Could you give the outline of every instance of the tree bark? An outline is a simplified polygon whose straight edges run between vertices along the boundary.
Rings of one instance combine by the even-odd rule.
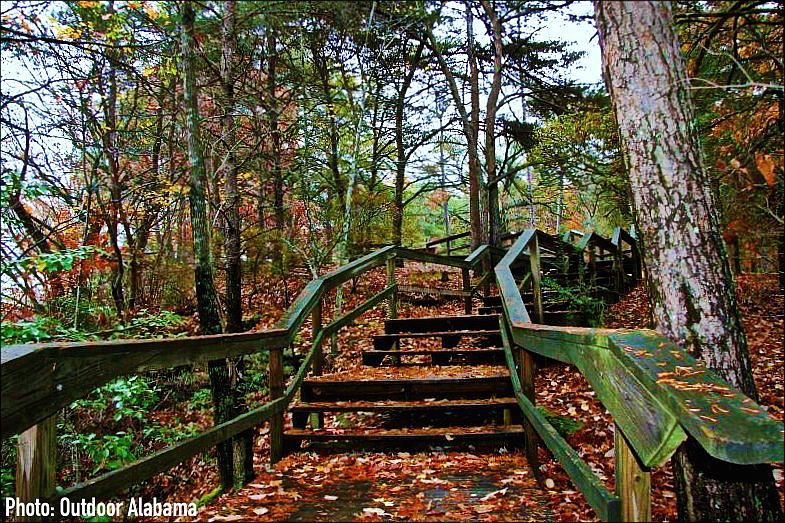
[[[234,151],[237,145],[236,129],[234,116],[235,110],[235,59],[237,42],[236,21],[236,2],[228,1],[223,4],[224,8],[222,28],[222,52],[221,71],[224,102],[224,114],[221,122],[224,141],[225,158],[223,163],[225,176],[225,216],[224,251],[226,259],[226,332],[234,333],[242,331],[242,279],[240,201],[237,177],[238,173],[236,157]],[[248,430],[233,438],[233,483],[238,486],[253,479],[253,431]],[[231,388],[236,391],[241,381],[240,375],[243,368],[243,358],[239,357],[229,362],[237,371],[232,373]],[[238,411],[243,401],[236,394],[233,400]]]
[[[206,190],[207,177],[200,134],[200,124],[197,98],[194,25],[195,17],[192,1],[182,3],[182,21],[181,46],[184,82],[183,95],[186,114],[186,126],[190,167],[189,198],[195,266],[195,283],[200,330],[203,335],[216,334],[222,332],[217,294],[214,284],[213,260],[210,245],[210,237]],[[231,383],[226,359],[208,361],[208,369],[214,406],[214,424],[219,424],[236,416],[235,399],[231,389]],[[227,490],[233,488],[233,446],[231,441],[225,441],[217,446],[218,467],[222,485]]]
[[[404,139],[404,126],[406,99],[406,95],[410,86],[417,68],[424,49],[424,41],[421,41],[418,46],[410,63],[406,54],[407,43],[402,44],[402,59],[404,64],[411,63],[410,69],[406,73],[397,92],[395,111],[396,172],[393,212],[393,244],[402,245],[402,235],[404,208],[404,188],[407,157]]]
[[[494,70],[490,92],[486,103],[485,126],[485,158],[487,182],[488,204],[488,244],[493,245],[499,245],[500,231],[500,220],[499,197],[496,166],[495,128],[498,98],[501,90],[503,46],[502,37],[502,27],[498,17],[492,6],[487,0],[482,0],[481,4],[491,23],[494,54]]]
[[[468,54],[470,97],[470,133],[467,137],[468,144],[467,151],[468,155],[469,195],[471,243],[472,251],[483,244],[485,240],[480,211],[480,194],[481,168],[479,160],[479,123],[480,119],[479,100],[479,71],[475,49],[473,26],[472,4],[466,3],[466,18],[468,38]]]
[[[595,2],[595,9],[606,79],[620,131],[633,194],[635,209],[646,249],[643,254],[647,267],[655,330],[677,342],[744,393],[757,399],[746,342],[735,301],[734,286],[721,234],[715,197],[701,159],[686,73],[668,2]],[[743,466],[722,462],[712,458],[691,439],[678,450],[673,460],[679,515],[684,520],[758,520],[775,521],[781,518],[777,491],[769,465]]]
[[[483,231],[480,210],[480,165],[478,153],[479,118],[479,71],[475,52],[472,26],[473,20],[471,4],[466,3],[466,16],[468,40],[470,98],[471,112],[467,113],[456,79],[439,48],[431,27],[426,24],[425,29],[429,47],[434,54],[445,77],[455,105],[460,117],[463,133],[467,141],[470,225],[472,249],[476,248],[483,243]]]

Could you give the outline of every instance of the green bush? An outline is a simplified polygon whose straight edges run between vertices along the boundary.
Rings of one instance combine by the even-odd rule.
[[[93,463],[93,473],[104,471],[116,470],[137,459],[136,454],[138,446],[135,442],[134,433],[121,431],[114,434],[107,434],[99,437],[95,433],[83,434],[66,434],[61,439],[62,443],[75,447],[80,451],[86,453]]]
[[[212,405],[212,399],[211,390],[208,388],[203,388],[196,391],[191,399],[188,403],[188,411],[207,411]]]
[[[146,378],[138,376],[132,376],[127,378],[120,378],[105,385],[86,398],[73,403],[74,407],[98,410],[102,411],[111,407],[113,411],[112,419],[117,422],[125,418],[127,419],[142,420],[147,412],[159,401],[157,386],[153,384]]]
[[[54,340],[77,341],[83,341],[88,338],[82,333],[72,328],[64,327],[58,319],[45,316],[38,316],[30,320],[22,320],[14,322],[2,322],[0,325],[0,335],[3,345],[9,344],[38,343]]]

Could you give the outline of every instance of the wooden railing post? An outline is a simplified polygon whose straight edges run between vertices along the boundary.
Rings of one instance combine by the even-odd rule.
[[[467,268],[462,268],[462,282],[463,290],[467,292],[471,292],[471,285],[469,269]],[[465,314],[469,315],[472,314],[472,298],[471,293],[464,298],[464,304]]]
[[[521,384],[521,388],[523,393],[534,406],[535,398],[534,383],[536,370],[534,356],[529,352],[519,346],[518,351],[518,374]],[[533,425],[528,419],[524,419],[525,443],[525,450],[529,466],[534,471],[535,476],[539,477],[540,471],[540,467],[538,453],[538,444],[539,438]]]
[[[398,317],[398,301],[397,290],[389,296],[387,315],[388,319],[394,319]],[[387,285],[391,286],[396,284],[396,276],[395,272],[396,266],[396,256],[388,259],[386,263],[387,277]],[[399,347],[399,342],[395,341],[390,350],[397,350]],[[392,357],[393,361],[397,366],[401,362],[400,357]]]
[[[18,441],[16,479],[16,497],[23,503],[33,503],[46,500],[55,493],[56,445],[56,422],[57,416],[51,416],[20,434]],[[39,521],[41,517],[17,517],[15,521]]]
[[[614,259],[613,263],[615,284],[616,290],[619,294],[623,293],[625,289],[625,273],[623,265],[623,253],[620,245],[617,245],[613,253]]]
[[[320,299],[314,307],[312,314],[312,337],[311,339],[315,341],[322,328],[322,300]],[[312,372],[313,376],[321,376],[323,372],[324,362],[324,352],[322,343],[316,346],[312,366]],[[318,429],[323,427],[324,414],[320,412],[318,413],[312,413],[310,419],[312,428]]]
[[[394,257],[388,259],[386,263],[387,275],[387,285],[391,286],[396,284],[396,276],[395,272],[396,264],[396,258]],[[389,319],[393,319],[397,318],[398,301],[397,290],[389,296],[387,315]]]
[[[651,521],[651,475],[648,469],[644,468],[633,451],[618,425],[616,425],[614,439],[616,495],[620,498],[621,510],[621,521]]]
[[[532,283],[532,290],[534,302],[534,315],[537,323],[543,323],[543,311],[541,285],[540,263],[539,252],[539,246],[536,233],[532,238],[529,244],[529,255],[531,267]]]
[[[274,348],[270,350],[268,375],[270,394],[270,399],[274,400],[283,396],[284,387],[283,364],[283,348]],[[270,419],[270,459],[272,464],[277,463],[283,456],[283,438],[284,416],[283,412],[272,415]]]

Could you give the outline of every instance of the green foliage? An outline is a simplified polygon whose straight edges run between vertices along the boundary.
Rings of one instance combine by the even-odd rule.
[[[64,249],[49,253],[41,253],[35,256],[23,258],[16,262],[24,269],[28,270],[33,266],[43,272],[49,272],[70,271],[74,266],[77,261],[85,260],[93,257],[97,255],[106,256],[110,256],[105,250],[93,245],[87,245],[71,249]]]
[[[577,285],[563,286],[553,279],[545,277],[542,281],[542,286],[550,289],[556,292],[557,300],[568,303],[569,307],[582,313],[589,323],[590,327],[600,327],[604,325],[604,316],[607,305],[604,300],[599,297],[606,289],[593,285],[584,283]]]
[[[578,431],[583,427],[583,423],[571,417],[554,414],[546,408],[542,406],[537,406],[536,408],[557,431],[562,437],[566,437]]]
[[[167,445],[171,445],[186,438],[192,437],[196,435],[201,431],[199,427],[196,423],[182,424],[180,418],[174,418],[177,423],[174,427],[170,427],[158,424],[155,424],[144,428],[142,432],[143,436],[153,442],[161,442]]]
[[[212,406],[212,401],[211,390],[208,388],[203,388],[196,391],[188,402],[188,406],[187,407],[189,411],[204,411],[209,410]]]
[[[21,320],[14,322],[9,322],[5,321],[0,324],[0,335],[3,345],[10,344],[17,344],[33,342],[39,343],[53,340],[78,341],[83,341],[87,339],[86,335],[75,329],[63,326],[59,319],[43,316],[39,316],[29,320]]]
[[[12,496],[15,491],[15,471],[17,452],[18,435],[0,441],[0,496],[4,497],[8,496]]]
[[[103,411],[111,407],[114,409],[112,419],[117,422],[125,418],[127,419],[142,420],[146,414],[159,400],[157,385],[152,384],[148,379],[138,376],[132,376],[128,378],[120,378],[98,389],[87,399],[77,400],[72,407],[92,409]]]
[[[83,434],[67,434],[60,438],[62,443],[69,446],[74,446],[89,457],[93,464],[93,473],[105,470],[116,470],[137,459],[136,454],[137,445],[134,441],[134,432],[120,431],[114,434],[107,434],[99,437],[95,433]]]
[[[172,337],[171,331],[184,324],[184,318],[177,314],[167,310],[161,310],[157,312],[151,311],[147,309],[141,309],[134,318],[130,320],[127,324],[118,326],[113,336],[115,338],[151,338]]]

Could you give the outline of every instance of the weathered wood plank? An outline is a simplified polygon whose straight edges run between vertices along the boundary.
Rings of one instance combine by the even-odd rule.
[[[533,312],[534,318],[537,323],[543,323],[544,318],[542,300],[541,277],[540,257],[539,248],[538,234],[534,234],[528,245],[531,268],[530,272],[532,281],[533,307]]]
[[[462,282],[463,292],[465,292],[464,303],[464,312],[468,315],[472,313],[472,305],[471,284],[469,270],[468,268],[462,268]]]
[[[626,383],[646,391],[648,396],[660,404],[659,408],[673,416],[681,427],[688,432],[714,457],[734,463],[749,464],[782,461],[785,457],[782,423],[772,420],[763,409],[697,361],[675,344],[651,330],[632,331],[567,327],[549,327],[532,324],[520,323],[513,325],[513,338],[516,343],[536,353],[578,366],[583,371],[594,387],[601,388],[601,382],[611,377],[619,383]],[[652,445],[647,456],[639,455],[645,465],[652,466],[665,457],[680,434],[675,429],[673,433],[662,432],[662,448],[657,451]],[[637,452],[641,451],[631,429],[624,427]],[[617,360],[611,363],[606,357],[597,355],[612,353]],[[614,412],[610,405],[611,398],[602,399],[609,411]],[[624,398],[616,398],[616,402],[622,403]]]
[[[514,245],[510,248],[494,270],[501,295],[503,300],[502,304],[505,310],[507,317],[512,322],[518,322],[529,323],[531,320],[520,296],[517,284],[509,268],[527,247],[532,238],[535,233],[533,230],[526,230],[519,238]]]
[[[655,393],[660,401],[677,417],[681,426],[695,438],[708,453],[718,459],[739,464],[781,462],[785,460],[785,447],[783,423],[770,418],[766,412],[752,400],[736,390],[702,363],[696,360],[676,344],[652,331],[622,331],[611,334],[609,338],[610,346],[617,356],[624,359],[626,369]]]
[[[621,428],[616,426],[614,436],[615,474],[616,495],[620,498],[621,521],[638,522],[652,521],[651,512],[651,472],[641,464],[629,443],[625,438]]]
[[[470,231],[465,231],[467,232],[457,233],[444,237],[432,240],[426,242],[425,247],[428,248],[433,247],[437,245],[458,239],[463,238],[470,236]]]
[[[129,340],[87,343],[54,343],[2,348],[3,359],[0,369],[0,387],[3,403],[0,425],[3,438],[15,434],[54,414],[62,408],[115,378],[133,373],[225,357],[234,357],[286,345],[287,331],[276,329],[260,333],[246,333],[157,340]]]
[[[326,290],[326,285],[323,277],[310,281],[303,289],[293,303],[278,322],[276,326],[286,330],[289,337],[289,342],[299,328],[304,322],[307,316],[321,299]]]
[[[401,247],[397,247],[395,252],[396,256],[409,260],[455,267],[460,268],[471,268],[471,265],[463,259],[458,259],[451,257],[429,254]]]
[[[527,420],[531,423],[543,442],[563,467],[575,485],[583,494],[588,502],[597,513],[600,518],[605,521],[620,521],[620,503],[618,498],[611,494],[588,466],[577,453],[535,407],[523,392],[521,383],[516,373],[511,371],[512,387],[519,406]],[[514,370],[515,364],[509,343],[504,346],[508,367]]]
[[[288,404],[288,400],[283,395],[284,382],[283,369],[283,353],[282,349],[273,349],[270,353],[268,372],[268,377],[270,396],[271,400],[283,399],[284,404]],[[283,411],[274,414],[270,418],[270,431],[269,435],[270,453],[270,460],[273,465],[282,459],[283,455],[283,430],[284,426]]]
[[[345,326],[349,325],[365,312],[377,306],[386,299],[395,294],[396,290],[396,285],[390,285],[382,291],[374,295],[361,305],[344,314],[324,327],[325,332],[325,336],[332,335]]]
[[[400,248],[395,246],[389,246],[362,257],[336,269],[322,276],[327,288],[333,288],[338,285],[345,282],[354,277],[378,266],[385,264],[386,260],[395,256],[397,252]]]
[[[605,408],[612,414],[615,422],[622,430],[631,444],[639,460],[648,467],[659,466],[669,459],[678,447],[686,438],[686,434],[679,424],[677,418],[666,408],[655,394],[632,375],[620,360],[610,350],[593,348],[579,351],[580,357],[575,358],[577,367],[590,384]]]
[[[17,461],[15,481],[15,489],[16,497],[23,503],[34,503],[39,500],[47,499],[55,493],[56,483],[55,477],[57,460],[56,455],[57,446],[56,433],[56,424],[57,416],[51,416],[20,434],[17,446]],[[38,521],[38,517],[20,517],[16,517],[16,521]]]
[[[461,297],[470,297],[472,294],[471,290],[466,290],[446,289],[435,287],[424,287],[409,285],[398,285],[398,292],[404,294],[424,294],[436,296]]]

